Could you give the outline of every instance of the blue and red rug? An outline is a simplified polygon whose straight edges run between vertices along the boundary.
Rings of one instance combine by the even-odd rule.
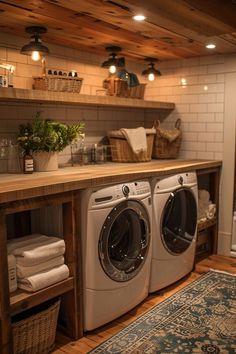
[[[194,353],[225,354],[236,354],[236,275],[215,271],[210,271],[199,278],[140,317],[127,327],[96,348],[88,353],[93,354],[176,354]]]

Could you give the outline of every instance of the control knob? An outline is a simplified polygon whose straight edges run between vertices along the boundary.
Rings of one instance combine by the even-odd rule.
[[[127,185],[123,185],[125,186],[122,186],[122,191],[125,197],[127,197],[129,194],[130,190],[128,186]]]
[[[179,184],[181,184],[182,186],[183,182],[183,177],[181,176],[179,176],[178,180]]]

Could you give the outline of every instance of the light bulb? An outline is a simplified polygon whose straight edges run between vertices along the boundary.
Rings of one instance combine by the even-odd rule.
[[[217,46],[213,43],[208,43],[206,46],[207,49],[215,49],[216,47]]]
[[[116,71],[116,66],[115,65],[111,65],[109,68],[109,72],[112,74],[114,74]]]
[[[143,21],[147,18],[145,16],[141,14],[136,14],[138,15],[134,15],[133,18],[134,20],[139,21]]]
[[[38,61],[40,58],[40,53],[37,51],[33,51],[31,55],[31,59],[34,61]]]
[[[154,81],[155,77],[154,73],[149,73],[148,76],[148,80],[150,81]]]

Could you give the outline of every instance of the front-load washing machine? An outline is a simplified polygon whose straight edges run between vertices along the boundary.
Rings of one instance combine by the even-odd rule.
[[[191,272],[194,263],[196,243],[197,223],[197,204],[198,200],[197,179],[195,171],[188,173],[184,173],[160,179],[155,178],[152,182],[153,209],[152,248],[152,257],[149,292],[153,292],[163,288],[175,282]]]
[[[151,241],[150,234],[152,209],[151,204],[151,192],[148,180],[116,185],[94,190],[89,188],[82,193],[82,252],[83,270],[84,330],[92,330],[116,318],[125,313],[142,301],[148,295],[151,255]]]

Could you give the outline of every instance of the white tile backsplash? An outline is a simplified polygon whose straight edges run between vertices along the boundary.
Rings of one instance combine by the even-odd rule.
[[[151,83],[139,75],[145,66],[133,61],[127,62],[128,69],[139,76],[141,82],[147,82],[145,99],[150,100],[176,103],[176,108],[173,112],[159,111],[148,111],[132,109],[93,107],[29,104],[0,104],[0,137],[5,134],[9,136],[16,135],[19,123],[32,120],[36,110],[43,110],[43,117],[68,122],[75,122],[79,120],[84,120],[86,124],[86,138],[90,143],[99,139],[109,130],[117,129],[121,127],[135,127],[143,125],[151,127],[156,119],[162,120],[162,125],[172,129],[177,118],[182,118],[181,128],[183,132],[183,143],[181,149],[180,157],[187,158],[222,158],[224,119],[225,85],[225,74],[236,69],[236,55],[211,55],[203,57],[169,61],[157,63],[163,75]],[[91,94],[96,95],[98,89],[102,89],[103,80],[108,76],[107,70],[100,67],[101,62],[104,61],[104,56],[100,56],[78,50],[54,45],[50,45],[51,54],[46,60],[47,67],[68,70],[76,70],[83,79],[81,94]],[[0,34],[0,58],[7,60],[16,66],[16,71],[14,77],[14,86],[21,88],[32,88],[32,76],[41,74],[41,65],[32,61],[29,56],[21,55],[18,49],[24,44],[25,40],[19,37],[16,42],[16,36]],[[187,85],[181,86],[181,78],[185,78]]]

